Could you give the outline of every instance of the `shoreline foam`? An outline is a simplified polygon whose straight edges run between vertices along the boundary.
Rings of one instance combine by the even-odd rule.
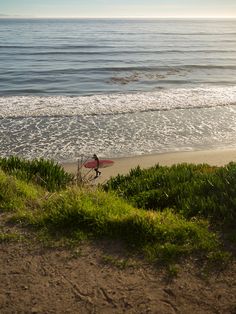
[[[141,92],[143,91],[135,92],[97,94],[86,96],[41,96],[0,96],[0,118],[59,117],[98,115],[105,115],[157,111],[163,111],[183,109],[195,109],[221,107],[235,105],[236,103],[236,86],[212,87],[200,87],[191,88],[174,88],[165,90]]]

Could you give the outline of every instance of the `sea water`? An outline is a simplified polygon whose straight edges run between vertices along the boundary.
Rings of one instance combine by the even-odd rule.
[[[178,19],[174,20],[164,19],[0,19],[0,156],[8,156],[14,154],[28,158],[41,157],[52,158],[59,161],[74,160],[82,155],[88,156],[93,153],[108,157],[138,155],[151,153],[236,147],[236,20]]]

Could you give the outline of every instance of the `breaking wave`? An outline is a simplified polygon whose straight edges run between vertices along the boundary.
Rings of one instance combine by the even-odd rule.
[[[141,93],[115,94],[109,94],[86,96],[5,96],[0,97],[0,117],[3,118],[29,117],[60,116],[103,115],[119,114],[136,112],[155,111],[163,111],[179,109],[186,109],[203,108],[232,105],[236,104],[236,86],[230,87],[207,87],[188,89],[175,89]]]

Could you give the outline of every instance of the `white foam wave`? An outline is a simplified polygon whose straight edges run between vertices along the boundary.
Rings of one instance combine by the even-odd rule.
[[[111,114],[116,114],[147,111],[156,111],[178,109],[185,109],[221,106],[236,104],[236,86],[231,87],[216,87],[185,89],[176,89],[142,93],[128,94],[113,94],[70,97],[72,96],[4,96],[0,97],[0,118],[13,117],[28,117],[51,116],[65,116]]]

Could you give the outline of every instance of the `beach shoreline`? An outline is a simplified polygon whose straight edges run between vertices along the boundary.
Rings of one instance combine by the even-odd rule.
[[[148,168],[153,166],[157,164],[164,166],[170,166],[174,164],[184,163],[203,164],[203,163],[218,166],[222,166],[232,162],[236,161],[236,148],[228,149],[201,150],[203,151],[183,151],[179,152],[159,153],[147,155],[134,156],[117,158],[112,158],[114,162],[113,166],[106,168],[101,169],[102,174],[97,181],[98,183],[102,183],[106,181],[111,177],[117,176],[118,174],[123,175],[127,174],[132,168],[139,166],[142,168]],[[77,162],[63,162],[62,165],[66,171],[71,173],[76,174],[77,170]]]

